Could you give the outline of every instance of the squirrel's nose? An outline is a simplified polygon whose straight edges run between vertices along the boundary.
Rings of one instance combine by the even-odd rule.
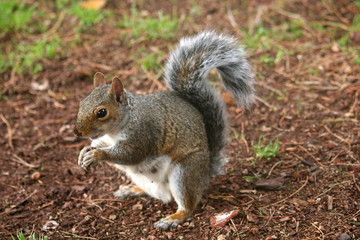
[[[74,128],[73,132],[77,137],[81,137],[81,132],[79,132],[77,128]]]

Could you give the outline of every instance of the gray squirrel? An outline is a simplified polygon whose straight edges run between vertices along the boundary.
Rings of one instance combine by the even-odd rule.
[[[85,170],[101,161],[108,161],[127,174],[133,183],[119,188],[113,196],[123,199],[127,197],[147,194],[166,203],[174,200],[178,206],[178,211],[155,222],[155,227],[166,229],[182,223],[194,210],[199,202],[212,174],[220,173],[223,163],[222,151],[226,143],[226,109],[222,100],[207,82],[207,77],[211,69],[216,68],[222,83],[241,107],[248,107],[254,100],[254,80],[251,73],[251,68],[244,51],[233,37],[218,34],[212,31],[204,31],[193,37],[183,38],[175,49],[171,53],[164,70],[165,81],[170,90],[144,95],[136,95],[125,89],[119,78],[113,77],[111,84],[107,84],[104,75],[98,72],[94,77],[94,88],[90,95],[81,101],[74,132],[79,137],[92,138],[91,146],[84,147],[79,154],[78,162]]]

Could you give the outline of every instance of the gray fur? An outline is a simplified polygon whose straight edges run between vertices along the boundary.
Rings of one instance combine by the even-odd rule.
[[[183,38],[177,47],[171,54],[166,64],[164,73],[166,83],[170,89],[177,92],[196,107],[203,116],[207,133],[211,159],[210,169],[212,174],[221,172],[222,160],[221,152],[226,144],[226,119],[224,103],[217,93],[213,91],[207,83],[207,76],[211,69],[216,68],[219,76],[226,89],[231,93],[238,105],[243,107],[247,107],[253,102],[254,94],[253,79],[251,71],[251,67],[246,57],[245,51],[238,44],[237,40],[231,37],[217,34],[212,31],[205,31],[191,38]]]

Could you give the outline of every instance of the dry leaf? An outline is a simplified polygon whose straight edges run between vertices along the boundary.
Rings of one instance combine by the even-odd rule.
[[[98,10],[105,6],[106,2],[106,0],[90,0],[83,2],[81,5],[82,8],[89,9]]]
[[[255,181],[255,186],[258,188],[260,188],[268,190],[272,190],[277,189],[282,186],[285,182],[285,179],[280,177],[276,178],[269,179],[259,180],[256,183]]]
[[[224,93],[222,93],[221,96],[226,104],[229,105],[233,105],[235,104],[230,93],[226,92]]]
[[[214,216],[213,215],[210,219],[210,226],[213,227],[223,227],[234,217],[238,214],[239,210],[233,210],[229,212],[223,212]]]

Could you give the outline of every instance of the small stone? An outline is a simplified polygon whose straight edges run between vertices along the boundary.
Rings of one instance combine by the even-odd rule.
[[[191,222],[190,223],[188,227],[189,228],[194,228],[195,227],[195,223],[193,221]]]
[[[173,239],[173,233],[171,232],[165,232],[164,235],[166,235],[168,239]]]
[[[257,216],[254,214],[250,213],[246,215],[248,221],[251,222],[256,223],[258,220]]]
[[[302,206],[307,206],[308,204],[308,202],[304,200],[296,198],[294,198],[290,200],[291,203],[297,207]]]
[[[75,166],[70,166],[72,167],[68,168],[68,173],[76,177],[82,176],[86,174],[86,171],[81,167],[77,165],[73,165]]]
[[[351,238],[351,236],[345,233],[340,233],[337,238],[339,240],[350,240]]]
[[[338,44],[339,43],[334,43],[331,48],[332,51],[335,52],[339,52],[340,50]]]
[[[308,170],[311,172],[315,171],[315,170],[319,168],[317,167],[319,166],[315,165],[313,166]]]
[[[291,218],[289,217],[284,217],[279,220],[281,222],[286,222],[291,220]]]
[[[72,201],[67,201],[67,203],[66,201],[62,207],[62,209],[72,209],[74,204],[73,203]]]
[[[81,192],[84,191],[85,187],[86,186],[77,185],[75,185],[71,187],[73,190]]]
[[[133,211],[138,210],[142,210],[143,209],[143,205],[140,203],[138,203],[132,206],[132,210],[135,210]]]
[[[284,150],[287,152],[297,152],[297,147],[289,147]]]
[[[264,240],[273,240],[278,239],[277,236],[273,235],[271,236],[266,237],[266,239]]]
[[[109,217],[110,220],[114,220],[118,217],[114,214],[111,214]]]
[[[227,237],[223,234],[222,234],[218,236],[217,239],[218,240],[225,240],[226,238]]]
[[[40,172],[36,171],[37,172],[33,172],[31,175],[31,179],[34,180],[39,180],[41,175]]]
[[[59,225],[56,221],[50,220],[52,221],[48,221],[44,224],[42,229],[45,231],[52,230],[56,229]]]

